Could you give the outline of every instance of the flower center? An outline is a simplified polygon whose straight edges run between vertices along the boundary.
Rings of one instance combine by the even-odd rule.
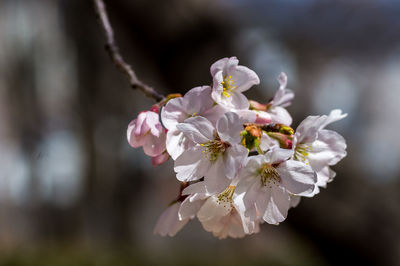
[[[221,83],[223,86],[223,90],[222,94],[226,97],[230,97],[233,93],[234,89],[238,88],[236,87],[238,86],[233,86],[234,82],[231,75],[227,76],[225,76],[223,81]]]
[[[205,156],[207,158],[211,161],[216,161],[219,155],[220,154],[224,153],[227,147],[231,146],[227,143],[222,142],[218,136],[217,135],[216,139],[205,143],[200,144],[201,146],[205,148],[202,152]]]
[[[224,207],[230,207],[233,201],[233,195],[236,187],[231,185],[224,190],[224,191],[218,195],[218,201],[217,199],[218,204],[223,204]]]
[[[259,170],[259,174],[261,178],[261,182],[263,186],[265,186],[269,185],[270,189],[273,183],[275,186],[276,184],[281,182],[281,179],[279,174],[275,168],[270,164],[264,163]]]
[[[295,150],[294,155],[294,159],[305,163],[308,165],[309,164],[308,160],[308,156],[309,154],[312,150],[311,146],[307,144],[297,144]]]

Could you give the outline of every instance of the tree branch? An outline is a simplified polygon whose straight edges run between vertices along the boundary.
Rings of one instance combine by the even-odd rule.
[[[108,17],[105,5],[103,0],[94,0],[95,7],[99,20],[104,32],[106,38],[106,42],[105,47],[111,58],[119,70],[129,77],[130,86],[134,89],[137,89],[143,92],[146,96],[151,98],[158,102],[164,99],[165,97],[149,86],[138,79],[134,71],[130,65],[126,63],[119,51],[119,49],[114,39],[114,33]]]

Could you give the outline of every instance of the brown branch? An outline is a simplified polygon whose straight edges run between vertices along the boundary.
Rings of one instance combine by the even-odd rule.
[[[133,89],[137,89],[143,92],[146,96],[151,98],[158,102],[164,99],[165,97],[149,86],[138,79],[134,71],[130,65],[126,63],[119,51],[119,49],[114,39],[114,33],[108,17],[105,5],[103,0],[94,0],[95,8],[101,25],[104,31],[106,39],[106,43],[105,47],[111,58],[118,69],[129,77],[130,84]]]

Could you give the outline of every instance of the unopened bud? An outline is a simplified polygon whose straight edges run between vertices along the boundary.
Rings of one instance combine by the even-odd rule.
[[[290,127],[285,125],[281,125],[280,129],[279,130],[280,133],[287,135],[292,135],[294,134],[294,130]]]
[[[266,104],[262,104],[258,102],[253,100],[249,100],[250,108],[250,110],[267,111],[269,106]]]
[[[257,125],[253,124],[246,126],[245,130],[250,133],[250,135],[257,138],[261,137],[262,133],[262,132],[261,128]]]
[[[285,135],[292,135],[294,134],[294,130],[289,126],[287,126],[283,124],[270,124],[262,127],[263,130],[267,132],[277,132],[281,133]]]
[[[291,135],[287,135],[282,133],[276,132],[267,132],[268,136],[272,138],[277,140],[279,143],[281,148],[288,149],[292,149],[292,144],[293,138]]]

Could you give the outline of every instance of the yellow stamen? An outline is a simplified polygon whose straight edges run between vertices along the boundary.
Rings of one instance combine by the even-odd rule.
[[[223,90],[222,95],[226,97],[230,97],[233,93],[237,86],[233,86],[234,82],[231,75],[227,76],[225,76],[223,81],[221,83],[223,86]]]
[[[234,193],[236,187],[231,185],[224,190],[224,191],[218,195],[218,204],[224,204],[225,207],[230,207],[227,205],[231,205],[233,201],[233,197]]]
[[[274,183],[274,185],[276,185],[281,182],[281,179],[279,174],[275,168],[270,164],[264,163],[259,170],[259,174],[261,178],[261,182],[263,186],[265,186],[269,185],[270,189]]]
[[[297,144],[295,149],[294,158],[296,160],[306,163],[307,165],[309,164],[309,160],[308,157],[310,152],[312,152],[312,149],[310,145],[308,144]]]
[[[209,141],[205,143],[199,145],[206,148],[202,151],[207,159],[208,158],[211,161],[216,161],[219,155],[224,153],[229,144],[222,142],[218,136],[217,136],[215,140]]]

